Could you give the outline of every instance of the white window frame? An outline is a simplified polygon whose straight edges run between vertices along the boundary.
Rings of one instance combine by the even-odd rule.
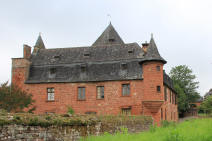
[[[55,99],[55,97],[54,88],[47,88],[47,101],[54,101]]]

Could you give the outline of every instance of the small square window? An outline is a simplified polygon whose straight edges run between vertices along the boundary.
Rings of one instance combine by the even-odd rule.
[[[78,87],[78,100],[85,100],[85,87]]]
[[[133,49],[129,49],[128,52],[129,54],[133,53]]]
[[[160,66],[156,66],[156,70],[159,71],[160,71]]]
[[[50,101],[54,101],[54,88],[47,88],[47,100]]]
[[[161,92],[161,87],[159,86],[157,86],[157,92]]]
[[[87,65],[83,64],[81,66],[81,72],[85,72],[86,70],[86,66]]]
[[[121,63],[121,67],[123,70],[127,69],[127,63]]]
[[[114,42],[116,40],[114,38],[110,38],[109,41],[110,42]]]
[[[88,52],[84,52],[84,57],[89,57],[90,55],[90,53]]]
[[[129,96],[130,94],[130,84],[122,84],[122,96]]]
[[[97,99],[104,99],[104,86],[97,86]]]
[[[131,115],[131,107],[127,108],[123,108],[121,109],[122,111],[121,110],[122,114],[123,115]]]

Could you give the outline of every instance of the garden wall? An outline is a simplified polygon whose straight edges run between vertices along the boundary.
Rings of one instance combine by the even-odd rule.
[[[9,119],[3,119],[0,115],[0,140],[3,141],[62,141],[75,141],[80,139],[80,137],[85,137],[91,135],[100,135],[103,133],[107,132],[111,133],[120,132],[124,129],[128,128],[128,132],[133,133],[140,132],[148,129],[152,124],[152,117],[136,116],[103,116],[99,117],[95,116],[79,116],[63,117],[52,115],[54,116],[36,116],[14,115],[7,118]]]

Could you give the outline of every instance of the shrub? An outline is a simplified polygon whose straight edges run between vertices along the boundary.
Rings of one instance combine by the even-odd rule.
[[[25,108],[29,107],[34,101],[32,99],[32,95],[22,90],[18,87],[14,85],[8,85],[8,82],[1,84],[0,89],[0,109],[4,109],[9,112],[19,112],[23,110]]]
[[[71,114],[73,115],[74,113],[74,111],[72,107],[68,107],[68,112],[66,113]]]

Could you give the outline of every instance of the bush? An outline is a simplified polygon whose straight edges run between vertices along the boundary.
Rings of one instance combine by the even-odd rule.
[[[68,107],[68,112],[66,113],[71,114],[73,115],[74,113],[74,111],[72,107]]]
[[[18,87],[14,85],[8,85],[8,82],[1,84],[0,89],[0,109],[4,109],[9,112],[19,112],[23,110],[25,108],[29,107],[34,101],[32,99],[32,95],[22,90]]]

